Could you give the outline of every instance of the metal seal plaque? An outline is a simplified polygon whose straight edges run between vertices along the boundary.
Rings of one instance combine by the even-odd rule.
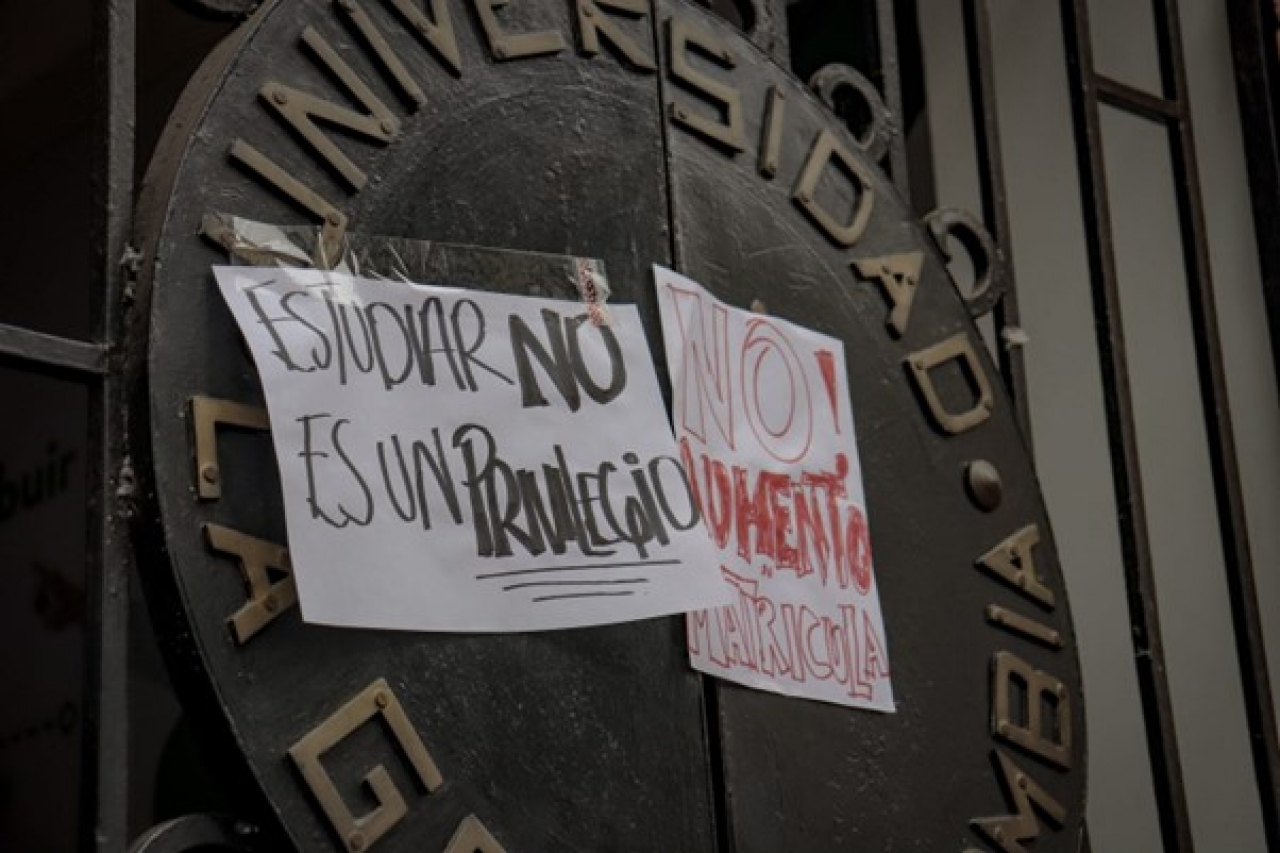
[[[281,0],[265,4],[208,59],[170,123],[140,203],[137,235],[144,257],[134,311],[132,443],[140,490],[135,518],[147,595],[182,698],[253,798],[278,844],[302,850],[549,853],[893,850],[1077,851],[1083,834],[1085,739],[1079,666],[1062,577],[1030,461],[997,373],[934,244],[876,165],[880,138],[854,139],[823,101],[721,20],[678,0]],[[768,694],[704,678],[689,669],[683,619],[521,635],[412,634],[314,627],[299,620],[262,389],[210,272],[226,256],[199,234],[211,212],[299,226],[603,259],[618,302],[637,302],[657,341],[651,264],[665,264],[708,284],[726,303],[757,307],[844,341],[898,712],[884,715]],[[516,270],[497,284],[519,291]]]

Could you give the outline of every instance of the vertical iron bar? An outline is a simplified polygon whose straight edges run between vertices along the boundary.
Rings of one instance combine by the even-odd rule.
[[[931,156],[934,147],[926,103],[923,60],[919,21],[919,3],[915,0],[904,0],[895,4],[896,49],[899,71],[899,80],[917,81],[913,84],[900,86],[902,110],[899,120],[903,123],[902,141],[908,174],[910,195],[904,198],[918,217],[922,218],[937,208],[934,168]],[[907,124],[910,115],[912,124]]]
[[[92,389],[89,414],[88,519],[86,582],[88,617],[86,659],[83,779],[81,803],[82,849],[99,853],[123,853],[127,844],[128,766],[128,656],[129,558],[123,520],[118,511],[119,500],[130,485],[124,452],[119,342],[121,338],[124,269],[121,262],[127,247],[133,201],[134,164],[136,0],[97,0],[93,5],[94,57],[94,222],[93,226],[95,299],[99,341],[106,347],[108,372]]]
[[[1269,5],[1255,0],[1228,0],[1227,7],[1231,31],[1237,91],[1262,277],[1263,294],[1268,318],[1275,375],[1280,384],[1280,243],[1274,239],[1280,224],[1280,114],[1276,109],[1280,101],[1280,68],[1277,64],[1277,25],[1275,13]]]
[[[1201,393],[1212,468],[1219,525],[1255,775],[1258,785],[1268,849],[1280,851],[1280,748],[1258,604],[1251,551],[1217,315],[1177,0],[1159,0],[1154,4],[1164,87],[1180,106],[1180,119],[1171,136],[1180,226]]]
[[[1005,177],[997,105],[992,37],[988,0],[965,0],[963,7],[966,50],[980,186],[983,222],[1004,258],[1005,292],[994,310],[1000,371],[1014,402],[1017,419],[1029,450],[1032,444],[1028,389],[1022,348],[1003,339],[1003,329],[1020,327],[1020,320]]]
[[[906,148],[906,128],[904,124],[903,103],[896,20],[893,0],[876,0],[877,39],[881,66],[884,101],[891,115],[898,124],[889,151],[891,177],[901,197],[909,202],[911,197]]]
[[[1087,824],[1082,823],[1077,846],[1077,853],[1092,853],[1091,841],[1088,830]]]
[[[1165,853],[1193,853],[1193,844],[1158,615],[1155,579],[1146,517],[1133,407],[1127,364],[1104,159],[1100,111],[1088,19],[1087,0],[1060,0],[1074,124],[1077,138],[1077,156],[1106,413],[1136,667],[1160,825]]]

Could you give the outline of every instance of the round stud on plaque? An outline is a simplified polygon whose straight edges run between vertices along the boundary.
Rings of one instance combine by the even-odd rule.
[[[985,512],[991,512],[999,507],[1003,499],[1003,481],[997,468],[991,463],[985,460],[975,460],[966,466],[966,484],[968,493],[972,501]]]

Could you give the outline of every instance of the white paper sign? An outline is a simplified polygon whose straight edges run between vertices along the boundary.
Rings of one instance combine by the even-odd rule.
[[[666,353],[673,386],[673,418],[683,458],[734,599],[730,605],[688,616],[689,651],[695,669],[759,689],[881,711],[894,710],[885,633],[877,591],[842,342],[784,321],[726,306],[696,283],[667,269],[655,267]]]
[[[637,312],[633,306],[611,305],[614,326],[596,326],[581,303],[371,280],[330,272],[256,268],[217,268],[218,283],[252,349],[264,386],[284,494],[291,555],[304,619],[315,623],[392,629],[503,632],[602,624],[683,612],[728,600],[680,463]]]

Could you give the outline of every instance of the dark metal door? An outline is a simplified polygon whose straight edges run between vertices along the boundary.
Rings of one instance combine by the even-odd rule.
[[[132,433],[140,487],[135,511],[149,597],[182,695],[262,808],[257,817],[299,849],[630,851],[929,849],[985,843],[997,849],[1077,850],[1082,829],[1084,733],[1079,673],[1060,571],[1014,411],[969,319],[995,292],[960,299],[935,248],[876,164],[893,135],[887,111],[858,141],[826,105],[719,19],[686,2],[366,3],[269,3],[210,58],[171,122],[143,192],[136,226],[143,257],[131,353],[136,359]],[[210,266],[225,257],[200,234],[203,217],[216,211],[265,221],[603,258],[618,300],[639,302],[656,342],[649,264],[675,265],[724,297],[844,339],[861,444],[898,712],[888,716],[787,699],[702,680],[687,668],[680,620],[513,637],[416,636],[306,627],[292,608],[245,581],[286,567],[281,506],[255,372],[211,283]],[[228,630],[228,618],[251,607],[260,629],[248,636]],[[831,69],[827,93],[857,76]],[[522,270],[511,268],[494,285],[518,287]],[[940,233],[966,224],[944,216]]]

